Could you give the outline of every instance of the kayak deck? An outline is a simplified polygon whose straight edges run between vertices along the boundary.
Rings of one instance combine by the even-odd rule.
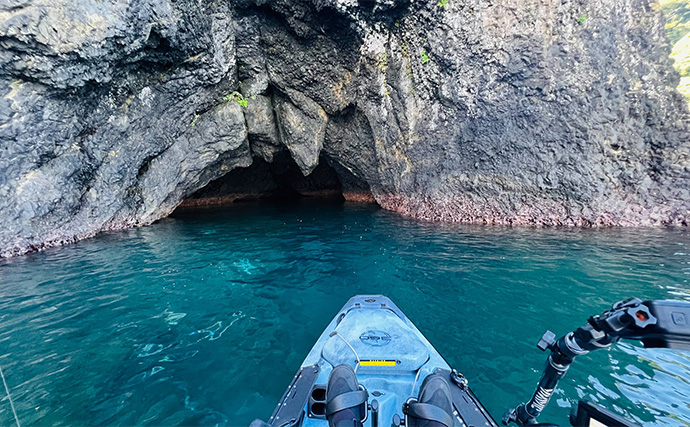
[[[347,364],[355,368],[359,383],[365,387],[369,394],[370,413],[364,424],[366,427],[391,426],[395,417],[404,418],[402,408],[408,399],[417,396],[424,378],[438,370],[448,376],[452,391],[456,426],[498,426],[470,390],[462,376],[454,374],[449,365],[414,325],[390,299],[381,295],[360,295],[350,299],[330,323],[307,356],[298,372],[269,420],[269,424],[276,427],[313,426],[328,426],[325,416],[326,385],[333,366]]]

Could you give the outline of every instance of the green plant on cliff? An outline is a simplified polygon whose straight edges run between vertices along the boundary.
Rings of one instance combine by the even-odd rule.
[[[681,93],[686,96],[689,108],[690,106],[690,32],[674,46],[672,57],[675,61],[675,67],[681,75],[680,83],[677,89]]]
[[[671,57],[675,62],[675,67],[681,76],[681,80],[677,90],[687,97],[690,106],[690,1],[686,0],[659,0],[657,4],[665,16],[667,23],[665,27],[669,39],[673,45]]]
[[[666,18],[666,32],[672,44],[679,42],[686,34],[690,33],[690,2],[687,0],[658,0],[658,6],[662,11]]]
[[[197,123],[200,116],[199,114],[194,114],[193,121],[192,119],[191,126],[194,127],[195,127]]]
[[[235,91],[230,94],[223,97],[224,102],[232,102],[234,101],[238,103],[241,107],[246,108],[247,108],[249,98],[245,97],[240,93],[236,91]]]
[[[430,60],[429,56],[428,55],[425,50],[422,50],[420,54],[422,62],[422,64],[425,64],[429,62]]]
[[[671,56],[674,60],[676,69],[680,73],[682,77],[690,77],[690,32],[674,45]]]
[[[581,25],[585,23],[587,19],[587,14],[582,14],[577,20],[577,22]]]
[[[448,0],[440,0],[437,5],[439,6],[437,7],[445,8],[447,5]]]

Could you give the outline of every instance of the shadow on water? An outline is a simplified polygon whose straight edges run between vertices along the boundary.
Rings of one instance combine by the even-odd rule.
[[[529,398],[545,357],[533,345],[547,327],[560,335],[574,328],[615,301],[633,296],[651,299],[690,297],[690,237],[685,229],[620,229],[598,230],[506,228],[422,223],[366,206],[305,203],[275,205],[263,203],[228,208],[184,210],[147,228],[105,234],[84,242],[0,263],[0,362],[9,381],[20,419],[26,425],[138,425],[246,425],[255,417],[267,418],[314,341],[346,299],[357,293],[385,293],[395,301],[454,367],[463,372],[496,419],[508,407]],[[660,425],[690,424],[689,355],[667,350],[648,350],[629,343],[579,359],[562,382],[555,401],[540,419],[566,424],[568,408],[583,396],[645,423]],[[0,425],[10,425],[13,417],[6,400],[0,401]]]

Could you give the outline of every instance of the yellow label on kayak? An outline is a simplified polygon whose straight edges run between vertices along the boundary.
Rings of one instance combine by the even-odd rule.
[[[396,365],[396,361],[394,360],[361,360],[360,362],[360,366],[394,366]]]

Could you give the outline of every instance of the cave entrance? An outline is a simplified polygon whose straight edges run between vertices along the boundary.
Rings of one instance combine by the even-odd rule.
[[[317,167],[308,176],[304,176],[295,162],[287,153],[280,153],[274,157],[272,164],[258,158],[254,158],[252,165],[245,168],[238,168],[211,182],[194,193],[182,202],[181,207],[224,205],[240,202],[255,201],[268,201],[280,203],[290,203],[305,199],[316,200],[332,203],[343,203],[345,199],[341,182],[335,169],[322,157]]]

